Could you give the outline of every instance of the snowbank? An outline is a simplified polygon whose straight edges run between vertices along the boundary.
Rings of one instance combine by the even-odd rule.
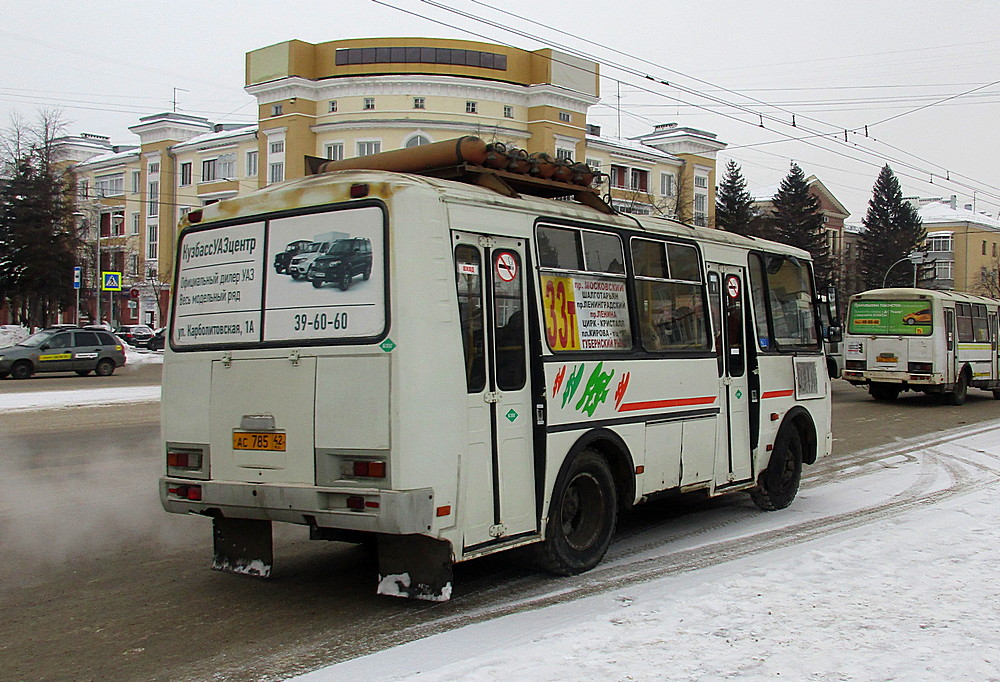
[[[6,347],[17,343],[28,337],[30,333],[28,329],[22,326],[14,325],[0,325],[0,348]]]
[[[130,386],[103,388],[45,391],[5,392],[2,397],[3,412],[7,413],[49,409],[69,409],[80,407],[103,405],[130,404],[141,402],[155,402],[160,400],[160,386]]]

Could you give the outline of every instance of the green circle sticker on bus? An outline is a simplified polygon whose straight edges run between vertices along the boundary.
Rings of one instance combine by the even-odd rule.
[[[391,352],[396,346],[395,342],[387,338],[380,344],[380,348],[385,352]]]

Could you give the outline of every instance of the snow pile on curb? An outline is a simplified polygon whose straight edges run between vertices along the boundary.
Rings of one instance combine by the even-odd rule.
[[[23,326],[15,325],[0,325],[0,348],[11,346],[27,338],[30,334],[29,330]]]
[[[8,413],[50,409],[68,409],[99,405],[132,404],[142,402],[156,402],[160,400],[160,386],[128,386],[124,387],[50,391],[36,391],[20,393],[3,393],[3,413]]]

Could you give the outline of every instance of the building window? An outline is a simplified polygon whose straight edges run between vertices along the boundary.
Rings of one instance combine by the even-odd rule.
[[[130,236],[138,236],[140,231],[140,213],[136,212],[131,213],[130,229]]]
[[[954,261],[948,260],[937,260],[935,263],[935,279],[941,279],[952,280],[953,278]]]
[[[630,176],[630,189],[642,192],[648,192],[648,181],[649,171],[638,169],[631,169]]]
[[[707,194],[696,193],[694,197],[694,212],[693,221],[695,225],[702,226],[707,226]]]
[[[160,162],[152,162],[148,164],[147,173],[151,175],[160,173]]]
[[[667,173],[661,173],[661,195],[669,197],[674,195],[674,178],[673,174]]]
[[[438,64],[470,66],[487,69],[507,70],[507,55],[489,52],[449,48],[421,47],[417,46],[395,47],[350,48],[341,48],[336,50],[335,59],[337,66],[361,64],[393,63],[400,64]]]
[[[284,153],[285,147],[284,141],[277,141],[272,143],[271,141],[269,149],[271,154],[277,154]]]
[[[559,118],[560,122],[568,123],[571,122],[571,115],[566,112],[559,112]]]
[[[269,183],[275,183],[283,181],[284,177],[284,162],[274,162],[269,165]]]
[[[159,181],[150,181],[148,184],[147,211],[147,215],[152,217],[159,215],[159,203],[158,199],[159,191]]]
[[[202,161],[202,173],[201,182],[209,182],[217,180],[217,159],[206,159]]]
[[[135,170],[131,172],[131,177],[132,193],[137,194],[141,192],[141,172]]]
[[[192,162],[186,162],[181,164],[180,169],[180,186],[192,185]]]
[[[130,254],[128,264],[128,274],[134,277],[138,275],[139,261],[138,254]]]
[[[246,154],[246,177],[256,177],[258,173],[258,151],[248,151]]]
[[[413,102],[413,109],[425,109],[425,97],[414,97]]]
[[[568,161],[572,161],[573,155],[573,150],[566,148],[556,148],[556,158],[559,160]]]
[[[599,172],[601,167],[601,160],[592,158],[586,158],[586,164],[589,168],[595,172]]]
[[[124,214],[120,213],[116,213],[111,215],[111,236],[125,236],[125,221]]]
[[[694,186],[698,188],[708,188],[708,177],[703,175],[697,175],[694,179]]]
[[[360,157],[379,153],[380,151],[381,141],[357,141],[357,152],[356,156]]]
[[[430,139],[425,136],[421,134],[416,134],[407,140],[404,146],[407,148],[418,147],[416,146],[426,145],[431,143]]]
[[[334,113],[338,111],[337,100],[330,100],[328,104],[328,113]]]
[[[996,258],[998,254],[998,250],[997,243],[993,243],[992,246],[992,256]]]
[[[475,101],[466,101],[466,114],[474,114],[478,113],[478,103]]]
[[[612,187],[624,189],[626,185],[627,168],[622,166],[612,165],[611,168],[611,183]]]
[[[147,260],[154,260],[158,258],[158,224],[150,224],[147,228]]]
[[[235,178],[236,174],[236,155],[234,151],[233,153],[223,154],[218,157],[217,162],[217,177],[222,180]]]
[[[503,110],[503,116],[506,118],[514,118],[513,106],[509,105],[504,105]]]
[[[273,104],[271,110],[271,116],[279,116],[283,114],[283,104]]]
[[[930,252],[949,252],[953,251],[953,237],[950,233],[946,235],[940,235],[932,236],[927,239],[927,247]]]
[[[363,110],[375,110],[375,97],[365,97],[363,101]]]
[[[123,174],[104,176],[96,178],[94,184],[96,195],[99,197],[119,196],[124,194],[124,178]]]
[[[335,143],[327,143],[325,146],[325,155],[328,160],[339,161],[344,159],[344,144],[340,141]]]

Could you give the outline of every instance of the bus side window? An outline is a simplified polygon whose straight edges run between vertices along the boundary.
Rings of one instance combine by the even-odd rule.
[[[525,364],[525,341],[523,316],[522,277],[518,276],[508,283],[498,277],[493,277],[494,291],[494,335],[496,350],[496,380],[498,389],[509,391],[518,390],[524,387],[526,377]],[[498,258],[498,254],[512,258],[517,266],[516,271],[521,272],[519,255],[509,251],[494,252],[494,258]]]
[[[476,247],[468,245],[458,245],[455,250],[456,278],[460,320],[468,393],[476,393],[485,389],[486,372],[485,367],[485,350],[483,332],[483,312],[482,271],[480,253]]]
[[[753,317],[755,324],[756,334],[759,348],[764,351],[774,350],[768,327],[768,310],[763,265],[761,257],[757,254],[751,254],[749,260],[749,277],[751,286]]]
[[[719,376],[723,376],[724,362],[724,352],[722,344],[721,299],[721,290],[720,277],[718,273],[714,271],[709,271],[708,276],[709,303],[714,339],[714,344],[717,360]]]

